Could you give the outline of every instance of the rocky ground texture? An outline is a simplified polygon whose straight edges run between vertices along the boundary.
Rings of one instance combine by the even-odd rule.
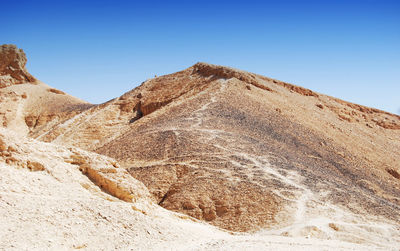
[[[13,226],[0,235],[3,240],[11,240],[19,234],[35,235],[35,229],[20,220],[24,217],[34,217],[38,224],[51,224],[65,232],[45,245],[49,247],[82,247],[96,250],[96,237],[90,237],[85,243],[78,236],[91,236],[98,225],[113,234],[103,236],[109,238],[105,247],[126,248],[138,242],[142,248],[159,247],[175,243],[177,248],[199,249],[252,248],[290,248],[292,244],[300,248],[328,248],[359,249],[370,248],[396,249],[400,239],[400,117],[380,110],[350,103],[284,82],[231,68],[202,63],[198,63],[185,70],[145,81],[138,87],[104,104],[91,105],[37,81],[8,85],[0,89],[3,124],[2,172],[3,196],[11,205],[3,207],[3,211],[18,210],[19,214],[2,219],[3,224]],[[70,222],[67,229],[52,221],[43,223],[42,208],[68,222],[67,210],[78,210],[83,214],[72,213],[72,219],[84,219],[89,228]],[[27,198],[39,198],[27,212],[23,202],[14,202],[21,192]],[[22,245],[44,247],[30,239]],[[181,240],[201,236],[190,245]],[[92,215],[98,212],[105,217],[105,223]],[[134,221],[138,228],[124,227],[129,221]],[[57,204],[58,192],[61,196],[66,203]],[[170,228],[160,227],[167,222]],[[55,188],[56,184],[64,184],[59,188]],[[147,237],[146,229],[151,232]]]

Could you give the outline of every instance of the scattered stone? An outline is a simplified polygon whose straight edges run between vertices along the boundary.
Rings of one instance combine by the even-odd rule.
[[[44,168],[43,164],[39,163],[40,162],[30,161],[28,159],[27,164],[27,168],[31,170],[32,171],[41,171],[45,170],[45,166]]]
[[[47,88],[47,91],[57,94],[65,95],[66,93],[57,89],[53,88],[49,88],[48,90]]]
[[[18,160],[14,157],[10,156],[12,157],[7,157],[6,159],[6,163],[9,164],[13,164],[18,162]]]
[[[2,138],[0,136],[0,152],[5,151],[7,150],[7,146]]]
[[[387,169],[387,172],[395,178],[398,179],[400,179],[400,173],[394,169]]]
[[[335,224],[333,223],[329,223],[328,226],[332,229],[336,231],[339,231],[339,227]]]
[[[10,146],[7,148],[8,153],[9,152],[17,152],[17,151],[14,147]],[[1,150],[1,149],[0,148],[0,150]]]

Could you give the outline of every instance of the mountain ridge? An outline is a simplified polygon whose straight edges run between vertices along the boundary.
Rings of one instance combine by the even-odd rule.
[[[116,160],[117,166],[147,187],[151,203],[229,231],[255,233],[293,237],[309,237],[321,239],[332,239],[357,243],[368,243],[378,246],[385,239],[393,246],[399,242],[400,208],[400,116],[376,109],[354,104],[288,83],[232,68],[199,62],[184,70],[145,81],[139,86],[114,99],[99,105],[92,105],[72,98],[43,84],[33,85],[24,83],[0,89],[5,93],[13,90],[20,97],[8,96],[1,100],[15,116],[8,120],[21,126],[4,126],[15,131],[25,130],[27,135],[38,140],[73,149],[82,149]],[[46,117],[50,112],[47,108],[31,120],[26,119],[31,111],[22,94],[30,88],[39,88],[48,103],[36,102],[37,92],[25,93],[38,108],[45,104],[65,102],[69,103],[51,111],[55,115],[60,115],[64,108],[72,109],[66,115],[40,120],[40,116]],[[81,172],[95,182],[109,186],[95,171],[83,165]],[[129,198],[122,193],[121,198]]]
[[[261,172],[273,156],[286,155],[286,160],[281,160],[272,165],[276,168],[289,164],[296,173],[308,172],[309,180],[333,179],[335,184],[324,184],[325,189],[336,187],[338,193],[329,200],[347,207],[345,201],[354,199],[363,208],[373,214],[384,214],[392,220],[399,216],[391,216],[391,207],[398,208],[396,196],[399,186],[395,177],[398,169],[395,155],[384,153],[399,148],[398,141],[382,141],[391,133],[394,140],[398,136],[399,116],[378,110],[350,103],[297,86],[231,68],[199,63],[182,71],[148,80],[138,87],[113,100],[90,109],[70,121],[71,125],[56,127],[41,140],[77,146],[116,158],[130,171],[133,176],[146,184],[159,204],[169,209],[181,212],[231,230],[250,231],[266,224],[272,226],[286,199],[271,192],[270,185],[259,185],[255,182],[243,183],[242,190],[255,192],[262,187],[265,199],[270,194],[270,205],[256,206],[258,202],[244,195],[239,198],[234,194],[217,195],[219,190],[230,191],[234,183],[227,178],[219,180],[216,175],[220,171],[207,156],[211,154],[222,166],[227,165],[227,172],[235,176],[238,171],[231,163],[237,163],[230,150],[212,140],[218,139],[225,143],[234,140],[253,149],[256,142],[273,154],[269,157],[263,157],[261,149],[251,154],[244,148],[234,155],[253,156],[240,164],[242,168],[253,162]],[[379,209],[379,198],[371,199],[364,189],[385,195],[389,204],[395,202],[385,212]],[[256,209],[240,209],[242,218],[234,216],[235,206],[253,202]],[[271,217],[260,216],[260,222],[255,221],[254,212],[261,212],[261,207],[270,208]],[[354,198],[348,194],[339,191],[344,184],[352,188],[359,198]],[[388,179],[393,186],[380,184],[380,179],[373,181],[375,176]],[[225,205],[215,198],[226,196],[233,204]],[[306,171],[305,165],[314,165],[313,171]],[[213,188],[203,187],[202,182],[212,187],[213,183],[220,184]],[[199,171],[205,176],[196,181]],[[377,140],[373,146],[367,138]],[[390,158],[383,160],[380,156],[384,154]],[[200,163],[211,165],[204,169]],[[366,204],[367,199],[375,202]],[[289,183],[283,176],[277,176]],[[321,165],[329,169],[320,169]],[[280,185],[271,185],[277,189]],[[235,222],[235,218],[244,223]],[[364,136],[355,137],[356,133]],[[211,136],[211,143],[206,143]],[[183,154],[188,157],[178,157]]]

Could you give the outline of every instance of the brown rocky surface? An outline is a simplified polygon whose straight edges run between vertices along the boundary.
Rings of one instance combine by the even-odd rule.
[[[0,45],[0,88],[1,88],[15,84],[27,83],[35,83],[36,79],[27,71],[25,67],[27,60],[26,56],[23,50],[18,48],[14,45],[8,44],[10,45]]]
[[[148,80],[138,87],[116,99],[90,109],[55,127],[43,136],[38,136],[41,140],[80,147],[116,158],[136,178],[142,181],[149,189],[157,203],[168,209],[184,213],[223,228],[236,231],[255,231],[261,229],[269,229],[275,233],[292,236],[313,234],[321,238],[328,238],[331,229],[328,224],[350,224],[353,232],[365,231],[362,223],[383,220],[398,227],[400,214],[400,183],[391,170],[399,173],[400,143],[399,116],[375,109],[353,104],[286,83],[254,74],[226,67],[199,63],[183,71]],[[341,238],[358,242],[367,241],[365,237],[356,237],[350,234]],[[353,221],[343,220],[342,214]]]
[[[0,50],[0,125],[7,128],[17,131],[23,135],[44,132],[53,126],[60,123],[90,107],[91,105],[77,98],[71,96],[59,90],[50,87],[31,76],[26,70],[25,65],[27,60],[25,53],[14,45],[1,45]]]
[[[25,83],[2,88],[0,116],[4,127],[52,144],[34,141],[56,157],[67,146],[69,153],[61,166],[73,173],[90,181],[90,193],[101,194],[102,199],[117,199],[125,214],[105,217],[117,227],[121,219],[127,220],[126,206],[143,215],[151,214],[151,210],[161,210],[156,204],[170,210],[188,215],[177,217],[187,222],[195,218],[230,231],[251,232],[251,236],[240,240],[253,241],[255,250],[261,238],[268,240],[273,236],[331,239],[381,247],[394,247],[400,240],[400,165],[400,116],[350,103],[291,84],[231,68],[203,63],[198,63],[186,70],[148,80],[120,97],[99,105],[90,105],[39,82],[35,85]],[[0,144],[0,153],[6,168],[13,167],[37,174],[53,173],[42,157],[22,159],[17,146],[11,146],[4,139]],[[209,239],[214,233],[220,239],[196,244],[199,249],[217,247],[240,246],[240,241],[222,235],[216,229],[199,227],[202,236]],[[186,227],[166,216],[165,221],[171,223],[179,236],[196,236],[195,232],[187,230],[197,224]],[[137,197],[146,198],[141,206],[131,205],[131,200]],[[150,216],[149,221],[157,225],[155,218]],[[141,193],[135,195],[135,190],[139,185]],[[149,193],[140,184],[136,180],[143,182]],[[169,231],[160,227],[160,234]],[[77,147],[100,154],[85,152]],[[65,180],[66,175],[55,180]],[[91,238],[90,246],[96,246]],[[130,236],[135,233],[123,232]]]

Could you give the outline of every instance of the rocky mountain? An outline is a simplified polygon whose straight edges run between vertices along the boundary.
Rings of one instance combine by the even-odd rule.
[[[25,54],[22,49],[18,49],[15,45],[2,45],[0,48],[0,100],[1,104],[0,111],[0,123],[3,127],[15,130],[24,135],[40,130],[47,130],[53,126],[60,123],[73,116],[90,107],[88,103],[49,86],[36,79],[26,70],[25,65],[27,61]]]
[[[157,205],[196,221],[206,222],[226,231],[234,231],[238,239],[220,237],[238,248],[241,237],[262,245],[273,236],[293,242],[293,238],[316,238],[320,243],[332,239],[340,246],[342,241],[393,249],[400,241],[400,116],[344,101],[284,82],[235,69],[203,63],[198,63],[183,71],[148,80],[120,97],[99,105],[91,105],[67,95],[52,92],[41,83],[35,85],[28,83],[8,86],[0,90],[25,86],[18,91],[21,98],[14,100],[10,97],[0,102],[7,105],[9,113],[20,114],[9,119],[13,123],[4,134],[11,130],[20,132],[45,143],[31,141],[56,150],[43,150],[43,158],[59,158],[63,169],[70,170],[86,177],[97,187],[97,195],[114,197],[123,203],[131,203],[132,198],[144,198],[140,204],[143,212],[165,212]],[[38,108],[32,109],[22,96],[24,91],[31,89],[40,85],[40,96],[31,90],[27,95],[33,97]],[[216,229],[192,222],[204,236],[221,236]],[[130,185],[140,188],[138,194],[115,192]],[[37,100],[39,96],[49,104],[63,104],[50,110]],[[26,159],[18,166],[32,172]],[[116,169],[119,178],[105,178],[99,175],[113,175]],[[39,109],[32,124],[27,117]],[[118,222],[119,214],[109,216]],[[67,175],[55,179],[68,181]],[[165,220],[179,224],[166,215]],[[198,248],[213,247],[203,243]],[[163,229],[156,238],[163,238]],[[44,164],[42,170],[52,170]],[[53,114],[52,119],[46,119],[48,114]],[[53,157],[45,157],[49,151]],[[196,233],[188,230],[187,235]],[[252,233],[242,235],[237,232]],[[158,221],[150,216],[152,222]],[[367,247],[351,246],[362,249]]]

